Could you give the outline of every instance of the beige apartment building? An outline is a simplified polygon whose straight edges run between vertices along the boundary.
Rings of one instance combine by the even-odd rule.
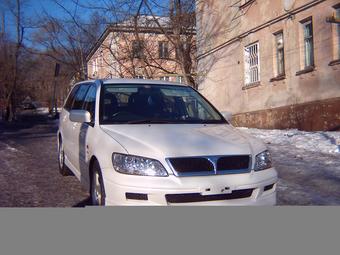
[[[340,0],[232,0],[228,1],[218,0],[197,0],[198,73],[200,73],[199,90],[222,111],[231,111],[234,115],[233,120],[235,125],[262,128],[298,128],[304,130],[339,130],[340,124]]]
[[[124,22],[108,26],[88,55],[87,62],[88,76],[93,79],[124,78],[157,79],[175,82],[183,83],[185,82],[178,55],[178,51],[169,40],[169,36],[165,35],[172,32],[167,28],[168,18],[163,17],[159,17],[156,24],[153,17],[145,16],[140,16],[136,22],[132,18]]]

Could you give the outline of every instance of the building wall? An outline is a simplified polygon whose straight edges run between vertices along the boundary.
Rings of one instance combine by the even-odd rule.
[[[128,78],[145,77],[143,78],[159,79],[162,77],[169,77],[169,81],[178,82],[182,72],[178,63],[174,61],[175,57],[175,52],[169,41],[169,59],[160,59],[158,51],[159,47],[158,43],[162,41],[168,41],[165,35],[154,33],[140,33],[137,38],[144,42],[144,50],[145,60],[131,57],[132,51],[132,42],[137,39],[136,35],[134,33],[110,32],[106,37],[101,45],[88,61],[88,73],[90,78],[113,78],[117,77]],[[170,71],[175,74],[168,74],[165,70]]]
[[[239,9],[241,1],[219,1],[209,0],[205,1],[197,1],[197,18],[199,50],[198,57],[198,72],[201,76],[198,89],[222,111],[231,111],[235,115],[235,124],[240,125],[267,128],[282,128],[295,127],[303,129],[331,129],[335,126],[340,126],[340,114],[334,114],[325,118],[320,116],[320,111],[314,110],[318,107],[301,107],[307,104],[317,105],[324,100],[334,99],[338,103],[331,103],[335,113],[340,103],[340,65],[329,66],[331,62],[338,59],[338,43],[336,25],[326,22],[326,18],[332,15],[334,11],[333,5],[340,4],[340,0],[300,0],[292,1],[292,8],[288,12],[284,10],[283,1],[275,0],[256,0],[246,7]],[[245,87],[245,78],[244,49],[246,45],[259,41],[260,61],[260,82],[250,87]],[[304,69],[304,47],[302,26],[300,21],[312,16],[314,39],[315,69],[313,71],[297,75],[298,72]],[[283,29],[285,53],[285,78],[277,81],[271,81],[276,75],[276,57],[274,33]],[[294,109],[302,116],[300,122],[287,121],[296,117],[288,110],[294,106],[301,106]],[[309,114],[300,114],[299,111],[309,111]],[[266,115],[277,110],[279,114]]]

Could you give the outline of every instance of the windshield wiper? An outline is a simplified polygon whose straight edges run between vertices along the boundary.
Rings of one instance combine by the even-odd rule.
[[[135,120],[127,122],[127,124],[169,124],[173,122],[166,120],[147,119],[142,119],[140,120]]]

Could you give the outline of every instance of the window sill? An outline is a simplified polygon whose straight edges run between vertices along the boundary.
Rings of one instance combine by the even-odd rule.
[[[332,66],[339,65],[340,63],[340,59],[335,60],[332,61],[327,65]]]
[[[249,6],[256,1],[254,0],[251,0],[247,1],[247,2],[240,6],[239,7],[240,11],[241,10]]]
[[[308,67],[307,67],[304,69],[297,72],[296,71],[296,76],[297,76],[308,73],[315,71],[315,67],[314,66],[310,66]]]
[[[243,86],[242,89],[243,90],[245,90],[260,86],[262,84],[260,82],[256,82],[254,83],[248,84]]]
[[[286,79],[286,77],[284,73],[283,75],[280,75],[272,78],[268,81],[273,82],[278,81]]]

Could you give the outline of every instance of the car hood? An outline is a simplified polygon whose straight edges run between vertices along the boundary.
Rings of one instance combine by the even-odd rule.
[[[104,125],[100,128],[119,143],[130,154],[153,158],[158,158],[194,156],[225,155],[251,155],[265,149],[264,145],[255,139],[244,134],[234,128],[230,125],[204,125],[200,124],[178,125],[158,124],[146,125]]]

